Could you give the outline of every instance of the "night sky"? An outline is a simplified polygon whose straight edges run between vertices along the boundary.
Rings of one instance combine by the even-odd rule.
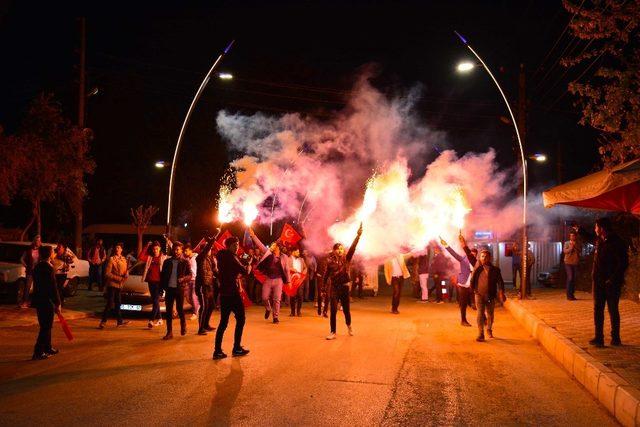
[[[392,97],[419,85],[423,94],[416,108],[425,123],[448,134],[448,145],[436,149],[453,148],[460,152],[495,147],[502,167],[517,167],[513,128],[498,118],[508,115],[489,76],[480,68],[465,77],[455,73],[455,63],[472,57],[452,32],[457,30],[464,34],[498,76],[515,108],[519,63],[527,70],[528,113],[527,152],[545,152],[549,157],[547,164],[530,166],[532,183],[542,188],[589,173],[597,162],[596,134],[580,126],[571,95],[566,93],[567,84],[580,70],[565,71],[558,63],[559,54],[575,40],[568,32],[559,38],[571,16],[564,10],[560,1],[463,1],[401,2],[212,2],[186,7],[184,3],[134,2],[47,2],[12,1],[0,3],[0,39],[3,62],[0,84],[0,122],[8,133],[14,132],[31,99],[41,91],[53,92],[70,118],[76,117],[77,49],[79,45],[78,16],[86,16],[88,91],[98,86],[99,94],[88,99],[86,125],[94,130],[93,155],[98,165],[95,174],[88,179],[90,193],[85,205],[85,223],[129,222],[129,207],[151,203],[162,209],[153,222],[164,223],[169,170],[155,170],[155,160],[170,160],[184,114],[202,78],[218,54],[233,38],[237,42],[219,69],[235,74],[232,83],[213,79],[200,101],[188,129],[177,175],[175,212],[199,229],[210,228],[218,182],[234,153],[228,153],[215,130],[215,116],[220,109],[249,113],[261,111],[271,114],[298,112],[322,117],[343,107],[352,84],[364,67],[376,67],[375,87]],[[28,220],[26,207],[18,201],[12,209],[0,209],[5,226],[21,226]],[[55,222],[64,226],[66,219],[45,206],[45,227]]]

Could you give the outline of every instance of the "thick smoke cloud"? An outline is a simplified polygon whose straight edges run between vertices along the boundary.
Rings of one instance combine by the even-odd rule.
[[[304,227],[307,246],[318,252],[325,252],[336,239],[349,245],[361,218],[358,213],[368,179],[375,173],[374,185],[377,195],[376,210],[365,219],[365,232],[358,252],[368,258],[378,260],[395,253],[422,249],[428,241],[440,237],[455,242],[459,225],[455,219],[456,196],[463,194],[469,209],[465,228],[472,229],[488,228],[503,236],[515,231],[521,222],[521,207],[516,200],[509,200],[518,179],[517,173],[499,170],[493,150],[459,156],[453,151],[445,151],[428,165],[427,160],[435,145],[444,146],[446,135],[430,128],[419,120],[413,109],[417,96],[415,91],[390,100],[370,85],[367,76],[363,76],[355,86],[346,107],[325,120],[294,114],[273,117],[258,113],[248,116],[221,111],[217,118],[218,130],[233,151],[241,156],[230,165],[235,169],[236,187],[225,201],[232,207],[232,217],[241,220],[247,207],[258,206],[258,223],[269,224],[272,219],[286,218]]]

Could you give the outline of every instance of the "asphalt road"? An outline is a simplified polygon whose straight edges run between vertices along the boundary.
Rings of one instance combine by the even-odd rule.
[[[71,322],[77,340],[68,344],[57,324],[54,330],[54,344],[60,348],[60,354],[46,361],[29,361],[37,327],[0,327],[0,425],[263,425],[582,425],[616,425],[615,420],[582,388],[554,363],[503,308],[496,311],[495,338],[484,343],[475,343],[476,329],[460,327],[455,304],[416,304],[411,298],[404,298],[398,315],[390,315],[388,297],[377,297],[353,304],[354,337],[348,337],[341,312],[338,316],[338,340],[325,341],[329,320],[316,317],[309,305],[303,308],[303,318],[290,318],[285,307],[279,326],[263,320],[260,306],[249,309],[244,345],[252,351],[247,357],[211,361],[213,335],[195,336],[195,321],[189,321],[189,335],[162,342],[163,328],[147,330],[145,320],[134,320],[130,326],[117,329],[112,321],[106,330],[97,330],[97,319],[82,319]],[[225,350],[230,354],[234,320],[225,337]],[[475,324],[474,311],[469,318]]]

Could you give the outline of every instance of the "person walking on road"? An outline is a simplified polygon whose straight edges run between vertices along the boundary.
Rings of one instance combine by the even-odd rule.
[[[193,312],[191,318],[191,320],[199,319],[200,305],[199,299],[196,294],[195,283],[196,285],[197,271],[197,257],[200,255],[194,251],[190,243],[187,243],[184,247],[184,255],[185,259],[189,262],[191,271],[192,273],[192,277],[188,284],[187,293],[188,301],[192,307]]]
[[[125,280],[128,276],[128,265],[126,259],[122,254],[123,250],[123,243],[117,243],[114,248],[114,253],[108,260],[105,268],[106,304],[101,321],[98,328],[103,330],[106,324],[109,312],[112,310],[117,320],[117,327],[126,325],[130,322],[123,320],[120,307],[121,303],[121,290]]]
[[[198,323],[198,335],[206,335],[208,331],[212,331],[216,328],[211,327],[209,323],[214,307],[214,300],[213,291],[218,273],[216,258],[212,255],[212,248],[215,242],[216,237],[205,237],[206,243],[199,253],[199,255],[196,259],[197,276],[195,285],[196,293],[200,303],[200,307]]]
[[[279,323],[279,316],[281,303],[281,299],[283,286],[290,283],[290,276],[288,256],[282,252],[280,247],[277,242],[272,243],[268,249],[255,234],[256,233],[249,227],[248,232],[254,244],[264,253],[257,265],[257,269],[264,273],[267,279],[263,282],[262,294],[262,298],[265,308],[265,319],[268,319],[271,314],[273,315],[273,324]]]
[[[180,242],[174,242],[172,248],[172,257],[165,260],[161,270],[161,287],[165,294],[165,309],[166,334],[162,339],[169,340],[173,338],[172,327],[173,313],[174,303],[180,320],[181,330],[182,337],[187,334],[186,321],[184,310],[184,302],[188,285],[191,279],[192,274],[189,262],[183,256],[183,244]]]
[[[506,299],[504,292],[504,283],[500,269],[492,264],[492,256],[488,249],[482,249],[479,254],[479,260],[480,264],[473,272],[470,284],[475,296],[475,301],[478,313],[477,316],[478,334],[477,341],[481,342],[485,340],[484,328],[486,323],[487,333],[490,338],[493,338],[493,333],[494,311],[496,299],[500,298],[503,303]]]
[[[399,308],[402,286],[405,280],[406,279],[410,278],[410,274],[406,264],[406,259],[404,259],[410,255],[397,254],[385,262],[384,267],[384,273],[387,284],[392,287],[392,297],[391,312],[394,314],[399,314],[398,308]]]
[[[328,284],[330,295],[330,333],[325,339],[332,340],[336,339],[336,319],[338,308],[338,302],[342,305],[346,325],[350,336],[354,334],[351,324],[350,301],[350,279],[349,275],[351,258],[353,258],[355,251],[363,230],[363,225],[361,223],[356,236],[345,256],[345,251],[344,246],[340,243],[334,244],[333,250],[326,263],[326,268],[323,277],[323,282]]]
[[[470,285],[472,268],[470,260],[466,257],[461,256],[442,239],[440,240],[441,244],[459,263],[460,271],[457,276],[452,276],[455,278],[457,285],[457,294],[461,317],[461,326],[471,326],[466,317],[467,306],[471,304],[471,300],[473,297],[473,293]],[[470,252],[476,251],[474,255],[478,254],[475,249]]]
[[[592,274],[593,286],[595,336],[589,344],[599,347],[604,347],[604,309],[606,304],[609,313],[611,325],[611,345],[621,347],[619,302],[625,271],[628,265],[628,246],[612,229],[611,221],[607,218],[600,218],[595,222],[596,244]]]
[[[219,271],[220,281],[220,307],[221,313],[220,322],[216,332],[213,359],[220,359],[228,357],[222,350],[222,342],[225,331],[228,325],[230,314],[234,313],[236,321],[234,336],[234,344],[232,352],[233,357],[243,356],[249,353],[249,349],[244,349],[241,344],[242,337],[245,321],[245,309],[240,293],[238,275],[246,275],[250,273],[251,267],[243,264],[236,255],[239,245],[239,240],[235,237],[230,237],[224,240],[225,249],[220,250],[216,256]],[[249,228],[249,232],[253,235],[253,231]]]
[[[566,295],[568,300],[576,300],[574,295],[575,289],[575,282],[581,249],[577,239],[577,233],[572,230],[569,234],[569,241],[565,242],[563,248],[564,260],[566,275]]]
[[[290,263],[289,267],[291,276],[296,273],[306,276],[308,272],[304,259],[300,255],[300,249],[296,247],[291,250],[291,256],[289,257]],[[301,316],[301,309],[305,293],[304,281],[296,290],[296,294],[291,297],[290,308],[290,316]]]
[[[17,302],[19,308],[27,308],[29,305],[30,294],[33,286],[33,270],[39,259],[39,249],[42,245],[41,239],[40,235],[36,235],[33,240],[31,245],[24,253],[21,258],[21,262],[25,269],[25,280],[19,283]]]
[[[55,312],[57,314],[61,313],[61,305],[55,278],[53,265],[51,264],[52,250],[51,246],[40,246],[38,249],[38,262],[32,270],[34,288],[32,302],[34,307],[36,308],[39,327],[39,331],[32,358],[34,360],[42,360],[58,353],[58,350],[52,347],[51,340],[51,331]]]
[[[160,308],[161,284],[161,269],[164,262],[168,257],[161,252],[161,245],[157,240],[152,243],[149,241],[138,257],[140,261],[145,263],[144,271],[140,281],[146,282],[149,290],[152,301],[152,309],[148,323],[148,328],[162,325],[162,321]],[[148,252],[151,247],[151,253]]]

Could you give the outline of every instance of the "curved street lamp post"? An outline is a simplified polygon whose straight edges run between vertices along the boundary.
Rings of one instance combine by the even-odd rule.
[[[463,44],[470,50],[487,72],[495,84],[506,106],[512,121],[515,131],[519,147],[521,159],[523,176],[523,200],[522,223],[521,266],[521,291],[520,296],[523,300],[527,298],[528,277],[527,264],[527,246],[528,242],[527,231],[527,160],[525,154],[523,145],[517,123],[509,102],[504,92],[490,69],[483,60],[469,44],[468,40],[455,30],[454,32]],[[464,72],[469,71],[473,68],[473,64],[469,63],[463,63],[458,66],[458,71]],[[515,284],[515,276],[514,278],[514,286]]]
[[[235,41],[236,40],[232,40],[214,62],[199,87],[191,103],[184,120],[178,137],[172,162],[170,175],[168,196],[167,211],[166,234],[170,235],[172,207],[172,202],[174,182],[175,172],[177,164],[177,160],[184,135],[185,130],[189,121],[192,111],[203,91],[210,79],[211,75],[222,59],[228,52],[231,48]]]

